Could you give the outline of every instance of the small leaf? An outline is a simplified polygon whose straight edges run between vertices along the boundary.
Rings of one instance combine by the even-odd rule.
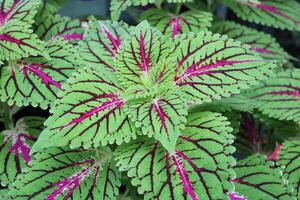
[[[5,130],[0,133],[0,181],[3,186],[10,184],[11,182],[15,180],[16,176],[22,172],[24,168],[28,165],[31,160],[31,156],[29,154],[31,147],[38,137],[43,128],[44,119],[39,117],[25,117],[18,120],[14,128],[10,130]]]
[[[197,101],[198,103],[209,102],[213,99],[219,99],[222,97],[228,97],[234,94],[240,93],[240,89],[247,88],[251,85],[257,84],[259,80],[265,79],[267,77],[272,73],[271,69],[277,67],[274,63],[262,59],[249,49],[249,47],[219,34],[214,35],[209,32],[200,32],[197,34],[191,34],[179,36],[175,38],[175,48],[172,55],[177,65],[175,68],[176,74],[174,81],[175,81],[176,85],[184,89],[188,97],[193,101]]]
[[[245,26],[240,25],[236,23],[229,21],[219,21],[221,22],[214,23],[211,30],[215,33],[219,33],[227,36],[235,40],[240,41],[246,44],[250,45],[251,49],[259,53],[262,58],[266,59],[283,61],[283,62],[290,58],[291,58],[280,46],[276,39],[270,35]]]
[[[196,33],[200,31],[204,31],[208,29],[211,25],[212,18],[212,14],[207,12],[199,11],[188,11],[181,14],[177,16],[165,10],[159,9],[149,9],[142,14],[141,19],[149,22],[151,26],[155,27],[159,30],[165,35],[174,39],[178,34],[192,32]]]
[[[300,147],[300,140],[298,139],[294,139],[296,140],[287,141],[283,144],[280,151],[280,155],[278,164],[284,168],[283,171],[284,175],[287,179],[289,183],[293,188],[296,199],[300,198]]]
[[[104,145],[116,143],[129,142],[132,138],[136,138],[136,130],[122,109],[126,101],[121,96],[123,91],[113,75],[103,73],[102,68],[93,68],[81,69],[71,78],[65,88],[64,92],[60,93],[60,98],[50,111],[52,114],[45,122],[47,128],[42,132],[41,136],[33,148],[33,151],[37,151],[44,147],[51,146],[64,146],[69,145],[73,148],[80,147],[88,148],[92,146],[97,147],[101,144]]]
[[[0,84],[1,88],[1,100],[6,102],[10,105],[15,104],[19,106],[26,106],[30,104],[34,106],[39,106],[45,110],[57,97],[57,93],[63,90],[62,85],[73,72],[75,68],[74,64],[75,56],[74,48],[72,45],[68,44],[60,39],[56,39],[47,43],[46,50],[51,59],[50,61],[42,57],[31,57],[25,60],[20,60],[16,62],[10,63],[2,68],[1,80]]]
[[[300,30],[300,15],[299,13],[300,9],[300,5],[297,1],[291,0],[261,0],[257,1],[245,0],[224,0],[223,2],[231,8],[238,16],[244,20],[246,20],[264,25],[271,26],[276,28],[292,30]]]
[[[175,153],[173,155],[168,153],[158,142],[150,138],[141,138],[135,141],[119,146],[115,153],[118,167],[122,171],[127,171],[128,176],[132,178],[132,184],[138,187],[139,194],[145,194],[144,199],[149,199],[164,200],[168,199],[177,200],[190,199],[194,200],[225,199],[229,199],[228,195],[224,194],[224,190],[232,191],[233,187],[229,180],[234,176],[233,171],[229,168],[236,162],[231,155],[234,150],[231,145],[233,136],[228,133],[232,130],[228,126],[229,122],[219,114],[208,112],[204,112],[191,115],[189,117],[187,126],[178,140]]]
[[[36,1],[28,0],[17,1],[7,0],[2,0],[0,3],[0,46],[1,44],[0,53],[0,61],[7,60],[18,59],[22,57],[27,57],[31,55],[43,55],[43,50],[44,45],[32,31],[30,28],[33,23],[33,19],[37,11],[40,1],[41,0],[34,0]]]
[[[120,47],[124,40],[129,34],[129,28],[127,24],[119,22],[103,21],[99,21],[92,17],[89,22],[87,31],[84,35],[84,40],[79,43],[79,52],[82,64],[86,66],[103,67],[111,71],[115,71],[114,64],[115,57],[118,52]]]
[[[266,160],[264,156],[254,155],[238,162],[237,166],[235,166],[235,172],[237,173],[237,177],[233,181],[235,185],[236,189],[238,193],[243,195],[249,199],[249,200],[253,199],[258,200],[283,200],[292,199],[287,188],[284,184],[282,179],[280,170],[274,167],[274,163]]]
[[[248,92],[247,96],[255,101],[255,106],[265,114],[271,117],[276,118],[282,120],[292,120],[296,122],[300,122],[300,70],[297,69],[293,70],[289,70],[279,73],[258,86],[253,88],[252,90]]]
[[[14,183],[14,186],[9,193],[12,199],[19,200],[28,199],[37,200],[46,199],[44,200],[65,199],[86,199],[90,200],[94,199],[111,200],[115,200],[118,193],[118,188],[120,185],[120,174],[116,169],[113,162],[110,161],[110,152],[98,152],[101,150],[91,151],[86,151],[78,149],[72,150],[65,148],[52,148],[44,150],[42,153],[37,154],[32,162],[30,167],[26,168],[22,174],[17,179]]]

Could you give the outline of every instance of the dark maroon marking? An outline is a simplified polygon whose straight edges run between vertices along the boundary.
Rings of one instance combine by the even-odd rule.
[[[151,111],[154,107],[154,109],[156,112],[161,122],[162,126],[168,134],[168,129],[166,123],[166,119],[170,120],[171,118],[165,113],[163,109],[160,105],[159,100],[154,100],[149,109]]]
[[[261,97],[267,95],[288,95],[296,97],[300,97],[300,89],[295,89],[295,91],[280,91],[268,92],[261,94],[258,95],[253,98],[256,98]]]
[[[60,84],[51,77],[41,70],[42,69],[47,68],[48,67],[43,65],[36,63],[32,64],[26,64],[22,66],[21,71],[22,72],[24,76],[28,77],[28,76],[27,72],[29,71],[33,73],[39,77],[42,81],[44,83],[47,85],[51,85],[50,84],[61,90],[62,90],[62,88]]]
[[[9,15],[13,10],[16,6],[18,4],[19,0],[17,1],[15,1],[11,7],[5,12],[2,10],[0,10],[0,27],[6,22],[7,18]]]
[[[209,69],[212,69],[225,66],[226,65],[240,64],[250,62],[255,62],[258,60],[250,60],[232,61],[221,60],[219,61],[215,61],[217,62],[213,63],[203,66],[199,66],[201,61],[194,64],[185,70],[185,71],[182,75],[178,76],[175,77],[175,82],[180,85],[185,78],[188,78],[203,75],[208,75],[214,72]]]
[[[114,37],[108,29],[103,23],[100,23],[101,28],[104,33],[109,40],[111,44],[113,47],[112,51],[111,49],[111,53],[114,57],[116,55],[117,51],[118,51],[121,44],[121,38],[118,36]]]
[[[279,155],[280,157],[280,152],[282,145],[283,144],[276,144],[276,146],[273,152],[268,156],[268,160],[277,161],[278,161]]]
[[[35,141],[35,138],[32,136],[24,133],[20,133],[16,138],[9,150],[9,152],[14,153],[18,158],[19,154],[21,154],[23,158],[27,165],[29,163],[31,159],[30,154],[30,147],[27,143],[26,145],[26,139],[28,140]],[[12,139],[13,141],[13,137],[9,137]]]
[[[74,119],[66,125],[63,128],[67,127],[71,125],[80,123],[84,120],[94,115],[111,107],[113,107],[112,112],[121,108],[125,103],[125,101],[118,98],[118,96],[114,94],[105,94],[101,95],[97,98],[108,98],[112,100],[105,102],[98,106],[85,113],[81,116],[77,118]]]
[[[258,152],[260,148],[260,136],[258,131],[255,125],[254,121],[252,117],[246,114],[243,114],[242,117],[242,126],[246,133],[246,135],[251,146],[256,152]]]
[[[83,34],[71,33],[69,34],[65,34],[63,37],[63,39],[68,41],[71,40],[82,40],[83,38]]]
[[[185,192],[190,196],[192,200],[199,200],[199,199],[195,193],[195,192],[194,188],[193,188],[188,176],[188,173],[185,168],[180,158],[177,154],[183,154],[179,151],[175,151],[177,152],[172,156],[173,162],[174,168],[175,166],[176,171],[179,175],[182,183],[183,185],[184,192]]]
[[[230,194],[228,195],[230,199],[231,200],[247,200],[245,197],[241,196],[234,192],[230,192],[232,193],[228,193]]]
[[[142,34],[142,31],[140,34],[139,47],[139,49],[140,53],[139,51],[142,61],[143,62],[138,64],[138,65],[141,70],[145,73],[147,74],[149,69],[150,59],[149,54],[147,58],[146,56],[145,43],[144,38]]]

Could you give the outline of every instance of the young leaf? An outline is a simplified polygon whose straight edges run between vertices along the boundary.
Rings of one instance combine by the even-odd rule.
[[[213,99],[219,99],[222,97],[227,97],[239,93],[242,88],[247,88],[251,85],[258,83],[258,81],[266,78],[272,73],[271,69],[277,66],[273,63],[265,60],[255,54],[255,52],[250,50],[248,44],[247,46],[219,34],[212,34],[209,32],[200,32],[197,34],[191,34],[179,36],[175,38],[175,47],[172,56],[176,61],[177,66],[175,67],[176,75],[174,80],[177,86],[182,87],[189,98],[190,99],[199,103],[209,102]]]
[[[53,40],[58,37],[59,37],[65,40],[82,40],[83,38],[83,28],[82,28],[80,20],[77,19],[73,20],[67,17],[62,17],[59,15],[55,15],[53,16],[48,16],[48,17],[44,19],[39,21],[40,22],[36,24],[35,32],[41,39],[46,41]]]
[[[247,96],[251,98],[255,101],[255,106],[265,114],[271,117],[276,118],[282,120],[292,120],[298,122],[300,121],[300,103],[299,99],[300,95],[300,70],[297,69],[293,70],[289,70],[279,73],[266,81],[260,85],[254,88],[248,92]]]
[[[164,34],[174,39],[178,34],[192,32],[196,33],[200,31],[204,31],[208,29],[211,25],[212,18],[212,14],[207,12],[199,11],[188,11],[181,14],[177,16],[165,10],[159,9],[149,9],[142,14],[141,19],[146,20],[151,24],[151,26],[155,27],[159,30]]]
[[[90,200],[94,199],[109,200],[115,200],[118,193],[118,188],[120,185],[120,175],[111,159],[111,152],[100,152],[104,150],[86,151],[78,149],[72,150],[65,148],[51,148],[45,150],[41,153],[37,154],[29,167],[25,169],[23,173],[18,177],[9,193],[12,199],[19,200],[30,199],[35,200],[39,200],[43,199],[47,200],[64,199],[85,199]]]
[[[141,127],[143,135],[153,136],[159,141],[161,142],[162,146],[168,150],[171,154],[174,153],[177,139],[179,136],[183,128],[186,121],[187,110],[187,106],[185,102],[184,94],[180,92],[173,92],[163,95],[159,96],[155,99],[149,98],[144,98],[140,99],[130,102],[128,102],[127,109],[130,119],[136,123],[136,127]]]
[[[65,88],[64,92],[60,93],[60,98],[50,111],[53,114],[45,122],[47,128],[42,132],[41,136],[33,148],[33,151],[37,151],[46,146],[64,146],[69,145],[73,148],[82,146],[86,148],[93,146],[105,145],[115,143],[120,144],[123,142],[129,142],[132,138],[136,138],[136,130],[122,109],[126,101],[121,96],[124,92],[112,74],[104,73],[100,66],[100,68],[88,68],[79,70],[69,81]]]
[[[115,71],[114,65],[114,61],[115,57],[118,52],[120,47],[127,35],[129,35],[129,28],[127,24],[119,22],[101,21],[96,20],[95,18],[91,18],[89,22],[87,31],[84,35],[84,40],[79,43],[79,52],[82,64],[86,66],[101,67],[107,69],[111,71]]]
[[[248,198],[249,200],[253,199],[258,200],[285,200],[292,199],[287,188],[284,184],[282,179],[280,170],[274,167],[274,163],[266,160],[264,156],[254,155],[238,162],[237,166],[234,167],[237,177],[233,181],[235,185],[236,191],[241,194]]]
[[[280,155],[278,164],[284,168],[284,174],[286,177],[290,185],[293,187],[295,196],[296,196],[296,200],[300,198],[300,156],[299,158],[300,152],[300,140],[298,139],[294,139],[296,140],[287,141],[281,146]]]
[[[0,62],[4,60],[18,59],[22,57],[27,57],[31,55],[43,55],[43,42],[39,40],[37,36],[33,34],[30,28],[33,23],[33,19],[37,11],[40,1],[41,0],[34,0],[36,1],[28,0],[17,1],[13,0],[0,0],[0,46],[1,44],[0,53]]]
[[[231,145],[233,136],[228,133],[232,130],[228,125],[229,123],[226,118],[216,113],[204,112],[195,114],[189,116],[188,122],[186,128],[182,133],[178,140],[175,153],[170,155],[157,141],[150,138],[142,138],[120,146],[116,149],[115,156],[116,154],[117,165],[121,171],[127,171],[128,176],[132,178],[132,184],[138,187],[139,193],[144,194],[145,199],[152,199],[163,200],[168,199],[177,200],[190,199],[194,200],[225,199],[229,199],[227,194],[223,194],[225,190],[232,191],[233,187],[229,180],[234,176],[233,171],[229,168],[236,162],[231,155],[235,149]]]
[[[13,181],[16,177],[16,176],[22,172],[24,168],[28,165],[31,160],[31,156],[29,154],[32,145],[37,139],[40,132],[42,131],[44,119],[39,117],[24,117],[17,121],[15,126],[10,130],[5,130],[0,133],[0,181],[3,186],[7,185]]]
[[[223,2],[231,8],[237,15],[244,20],[247,20],[251,22],[259,23],[264,25],[271,26],[276,28],[292,30],[300,30],[300,13],[299,15],[300,8],[300,4],[293,0],[261,0],[257,1],[245,0],[224,0]]]
[[[62,85],[74,71],[75,67],[74,61],[75,59],[75,54],[74,47],[60,39],[56,39],[56,40],[48,42],[45,49],[51,58],[50,61],[42,57],[33,57],[15,62],[10,63],[2,68],[1,80],[0,84],[1,88],[1,100],[6,102],[10,105],[15,104],[19,106],[26,106],[30,104],[34,106],[39,106],[45,110],[57,97],[57,92],[63,90]]]
[[[253,50],[259,53],[261,57],[266,59],[283,61],[283,62],[290,58],[290,57],[280,46],[277,42],[275,38],[274,38],[270,35],[245,26],[240,25],[236,23],[229,21],[221,21],[219,22],[213,23],[212,30],[215,33],[219,33],[227,36],[235,40],[240,41],[251,46],[251,50]]]

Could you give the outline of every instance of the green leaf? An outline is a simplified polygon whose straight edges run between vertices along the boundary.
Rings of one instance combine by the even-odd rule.
[[[268,116],[282,120],[292,120],[296,122],[300,122],[300,103],[299,99],[300,93],[300,70],[297,69],[293,70],[289,70],[281,72],[269,79],[264,82],[250,91],[248,91],[247,96],[255,101],[255,106],[261,111]]]
[[[290,141],[286,141],[282,146],[280,151],[280,155],[279,159],[278,164],[283,167],[284,176],[287,178],[289,184],[293,187],[294,191],[293,192],[297,200],[298,199],[300,198],[300,147],[300,140],[296,138],[295,139]]]
[[[175,38],[178,34],[192,32],[197,33],[200,31],[204,31],[208,29],[211,25],[212,18],[212,14],[207,12],[199,11],[188,11],[181,14],[177,16],[165,10],[159,9],[150,9],[141,14],[141,20],[147,20],[151,26],[155,27],[168,37]]]
[[[40,0],[34,0],[36,1],[28,0],[17,1],[11,0],[0,0],[0,46],[1,44],[0,53],[0,62],[4,60],[9,60],[22,58],[27,57],[31,55],[44,55],[43,50],[44,45],[33,32],[30,28],[33,23],[33,19],[37,11],[38,7],[40,3]]]
[[[248,45],[244,45],[237,41],[234,41],[218,34],[213,34],[209,32],[200,32],[196,34],[191,33],[187,35],[184,34],[175,38],[175,47],[172,56],[176,65],[175,69],[176,75],[174,80],[176,85],[184,89],[188,98],[199,103],[209,102],[213,99],[219,99],[222,97],[228,97],[234,94],[240,93],[241,89],[247,88],[251,85],[257,84],[259,80],[265,79],[273,72],[270,70],[276,67],[274,63],[263,59],[257,55],[254,51],[251,51]]]
[[[80,199],[86,199],[90,200],[94,199],[109,200],[115,200],[118,193],[118,188],[120,185],[120,175],[111,159],[111,152],[102,150],[86,151],[78,149],[72,150],[65,148],[52,148],[44,150],[42,153],[37,154],[32,162],[30,167],[26,168],[22,174],[18,177],[9,193],[12,199],[19,200],[29,199],[36,200],[47,199],[45,200]]]
[[[66,0],[43,0],[40,5],[35,21],[41,22],[42,20],[47,18],[52,15],[54,15],[62,8],[65,3]]]
[[[258,31],[254,29],[246,27],[230,21],[221,21],[213,24],[212,29],[213,33],[219,33],[227,36],[235,40],[240,41],[246,44],[250,45],[251,49],[259,53],[262,58],[267,59],[274,60],[278,60],[283,62],[291,58],[280,46],[276,39],[270,35],[263,32]]]
[[[32,151],[37,151],[44,147],[51,146],[64,146],[69,145],[73,148],[80,147],[88,148],[92,146],[97,147],[101,144],[102,145],[117,143],[118,145],[124,142],[129,142],[132,138],[136,138],[136,130],[122,109],[127,99],[122,99],[123,91],[113,74],[104,73],[101,67],[81,69],[71,77],[66,86],[64,91],[59,94],[60,98],[50,110],[52,114],[44,124],[48,127],[42,132],[41,136],[35,145]]]
[[[233,10],[236,14],[236,15],[244,20],[246,20],[264,25],[271,26],[276,28],[292,30],[300,30],[300,5],[297,1],[293,0],[261,0],[257,1],[245,0],[225,0],[221,2],[223,2]]]
[[[43,128],[44,118],[36,117],[25,117],[18,120],[15,125],[11,130],[5,130],[0,133],[0,179],[1,185],[5,186],[9,184],[14,181],[18,174],[20,174],[23,170],[29,163],[32,157],[29,154],[31,147],[38,137]]]
[[[103,69],[107,69],[111,71],[115,71],[116,70],[114,66],[115,57],[118,52],[120,47],[123,43],[124,39],[129,35],[129,27],[127,24],[119,22],[103,21],[99,21],[92,17],[89,22],[88,27],[84,36],[84,40],[79,43],[79,52],[82,64],[85,66],[102,67]]]
[[[231,145],[233,136],[229,133],[232,129],[228,126],[229,123],[226,118],[216,113],[204,112],[195,114],[189,116],[187,126],[178,140],[175,153],[173,155],[168,153],[158,142],[150,138],[142,138],[120,146],[116,149],[115,156],[116,154],[117,165],[121,171],[127,171],[128,176],[132,178],[132,184],[138,187],[139,194],[144,194],[145,199],[152,199],[163,200],[170,199],[174,200],[193,199],[209,200],[210,199],[228,199],[228,195],[223,192],[233,190],[232,184],[229,180],[234,177],[234,173],[230,168],[236,162],[231,155],[235,149]]]
[[[75,67],[75,52],[73,46],[57,38],[56,40],[48,42],[46,46],[46,50],[52,60],[48,60],[42,57],[31,57],[25,60],[21,60],[14,62],[12,62],[5,66],[1,70],[1,80],[0,84],[1,90],[1,100],[6,102],[10,105],[17,104],[15,105],[22,106],[33,105],[34,107],[39,106],[45,110],[57,97],[57,93],[63,90],[62,86],[64,83],[74,71]]]
[[[292,199],[289,193],[287,186],[283,182],[281,175],[280,169],[274,167],[274,163],[270,161],[266,161],[265,157],[257,155],[254,155],[238,162],[237,166],[234,168],[237,175],[233,181],[235,185],[236,191],[240,194],[244,195],[249,200],[253,199],[258,200],[288,200]]]

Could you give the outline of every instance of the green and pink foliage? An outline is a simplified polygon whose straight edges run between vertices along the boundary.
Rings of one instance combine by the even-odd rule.
[[[135,199],[180,200],[290,200],[300,199],[300,159],[299,127],[300,115],[300,72],[292,65],[297,63],[272,35],[225,19],[219,19],[214,15],[216,10],[225,5],[244,20],[281,29],[300,31],[300,5],[294,0],[230,0],[220,1],[180,0],[111,0],[111,20],[94,16],[73,19],[56,13],[64,6],[64,0],[0,0],[0,127],[0,199],[31,200],[94,200],[131,200]],[[130,7],[134,7],[134,20],[128,24],[119,20],[121,13]]]

